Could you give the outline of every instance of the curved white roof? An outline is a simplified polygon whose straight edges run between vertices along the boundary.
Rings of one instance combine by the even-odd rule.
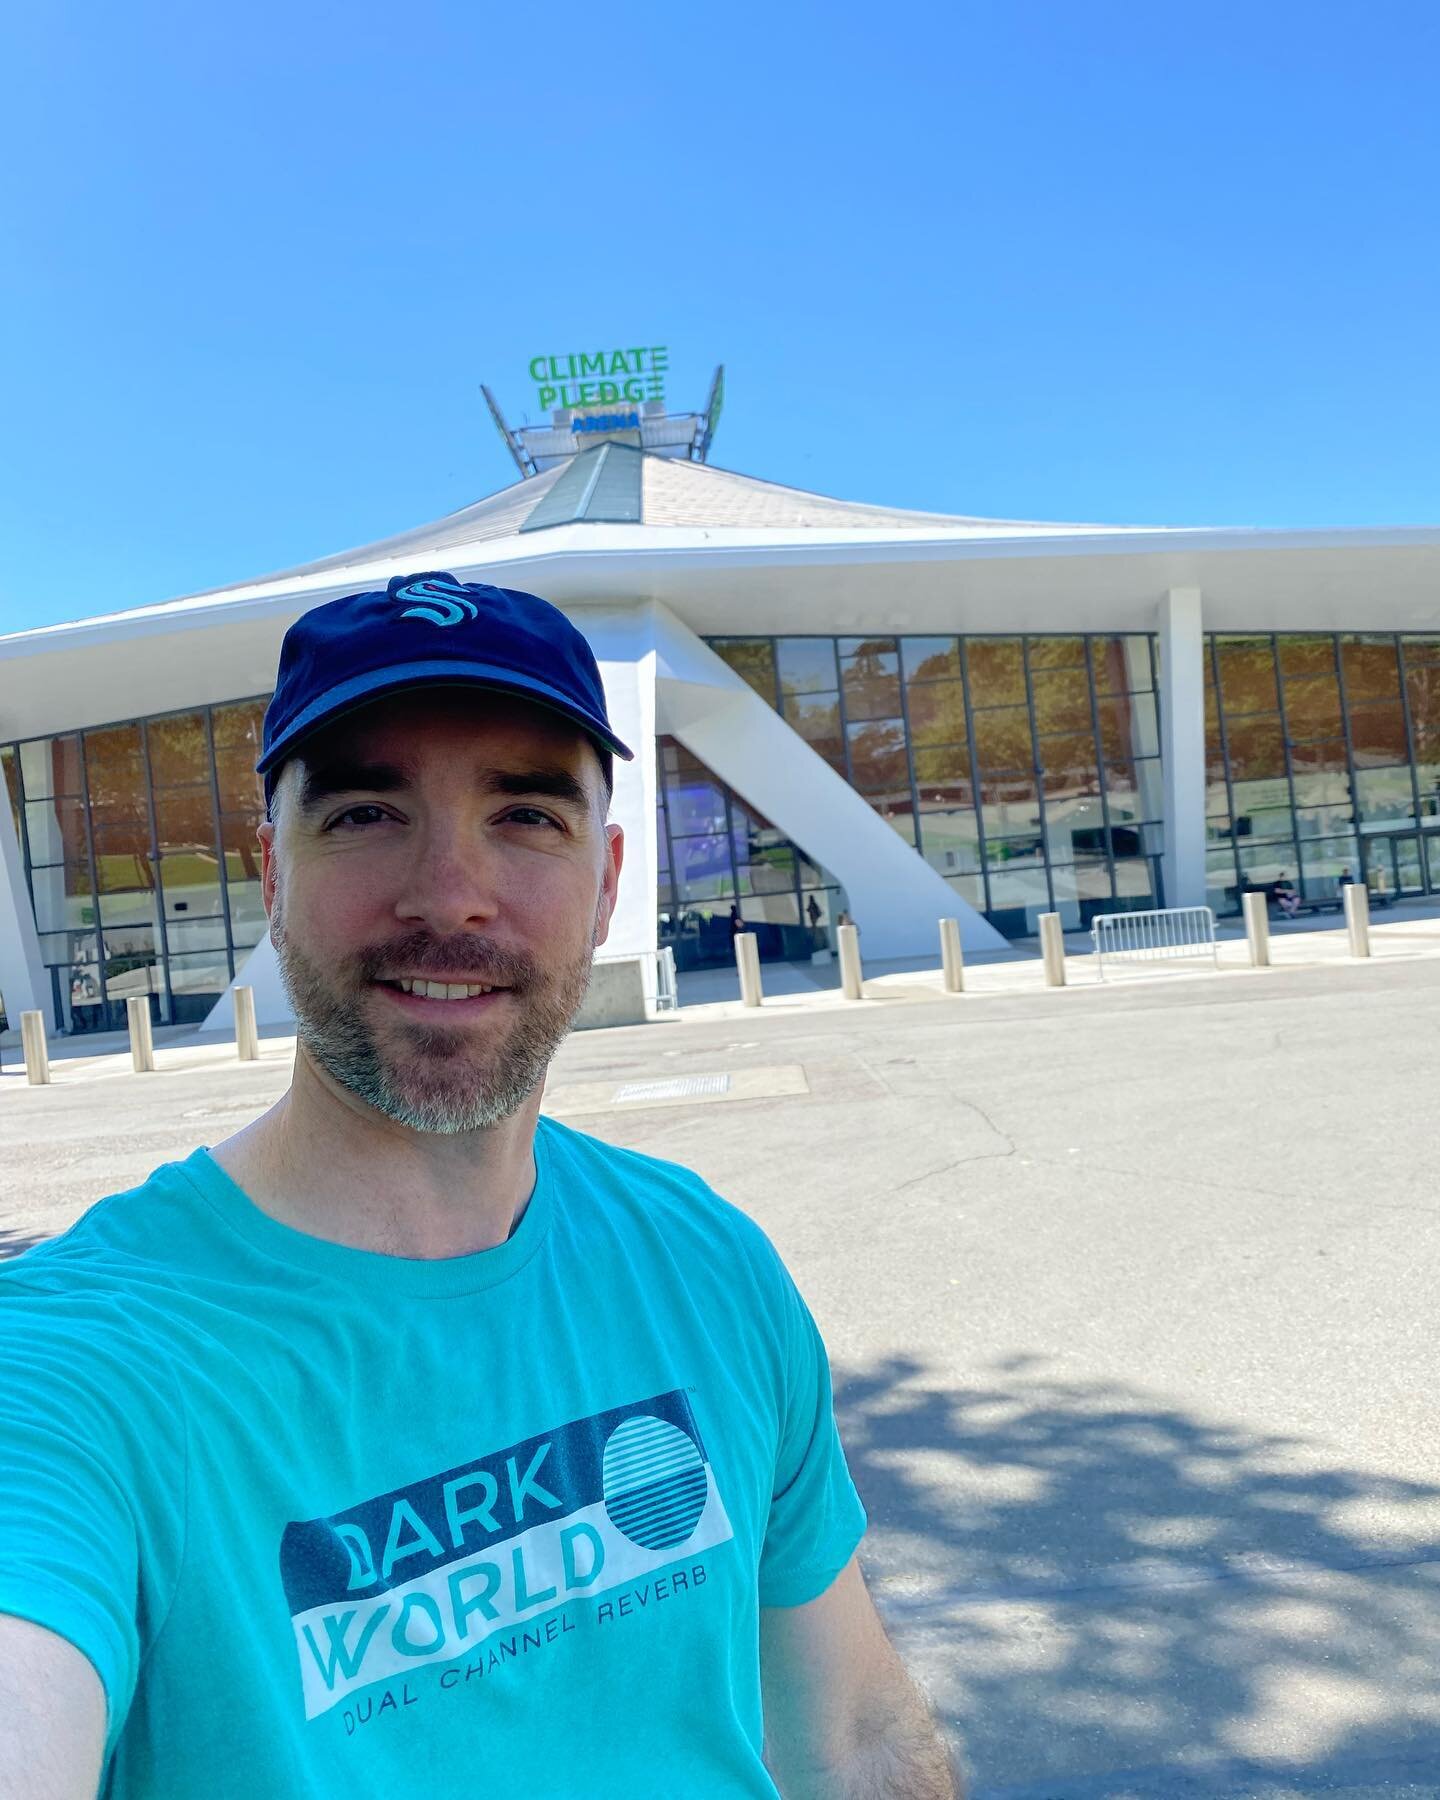
[[[671,531],[721,531],[765,536],[774,532],[921,534],[931,537],[953,533],[1016,535],[1107,531],[1127,528],[1004,520],[894,508],[839,499],[703,464],[661,457],[614,443],[591,447],[566,464],[522,480],[425,525],[262,577],[193,594],[189,600],[212,599],[389,562],[409,562],[414,568],[470,560],[459,553],[556,526],[629,525]],[[569,492],[571,501],[559,507],[550,504]],[[609,477],[603,485],[592,478],[603,472]]]

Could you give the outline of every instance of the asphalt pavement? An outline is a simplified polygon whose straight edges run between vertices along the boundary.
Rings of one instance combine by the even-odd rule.
[[[863,1559],[888,1625],[961,1749],[974,1800],[1282,1800],[1440,1795],[1440,1484],[1434,1312],[1440,1265],[1433,1128],[1440,1029],[1440,957],[1400,957],[1141,983],[941,996],[898,979],[863,1003],[771,1009],[698,1008],[647,1026],[574,1035],[552,1069],[546,1108],[603,1138],[688,1163],[768,1229],[806,1294],[830,1345],[842,1433],[871,1522]],[[0,1248],[18,1251],[165,1159],[227,1134],[284,1088],[291,1046],[272,1038],[259,1064],[239,1065],[226,1045],[161,1048],[159,1073],[135,1077],[118,1057],[59,1065],[52,1088],[0,1076]]]

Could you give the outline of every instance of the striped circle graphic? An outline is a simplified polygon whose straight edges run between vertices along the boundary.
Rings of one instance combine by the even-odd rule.
[[[625,1419],[610,1436],[603,1455],[602,1480],[606,1512],[612,1524],[629,1539],[646,1549],[657,1550],[678,1546],[692,1535],[704,1509],[708,1493],[708,1472],[696,1443],[684,1430],[647,1414]]]

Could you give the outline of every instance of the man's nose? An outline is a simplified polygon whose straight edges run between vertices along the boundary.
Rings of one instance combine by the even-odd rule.
[[[427,829],[416,842],[396,908],[396,917],[408,923],[423,923],[438,933],[458,932],[492,920],[499,910],[497,886],[498,873],[493,857],[475,836],[451,825]]]

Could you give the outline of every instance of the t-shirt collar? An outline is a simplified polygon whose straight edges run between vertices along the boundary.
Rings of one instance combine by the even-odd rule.
[[[404,1257],[348,1246],[298,1230],[265,1213],[223,1169],[206,1148],[198,1149],[178,1166],[202,1200],[256,1248],[278,1260],[342,1282],[388,1292],[442,1297],[482,1291],[508,1279],[530,1260],[548,1231],[553,1203],[553,1180],[544,1119],[538,1121],[534,1140],[535,1182],[528,1204],[509,1238],[493,1247],[449,1258],[427,1259]]]

